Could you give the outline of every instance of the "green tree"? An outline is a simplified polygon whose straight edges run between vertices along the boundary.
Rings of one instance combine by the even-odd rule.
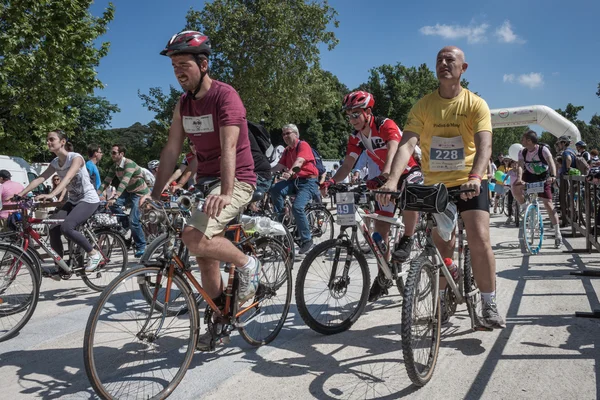
[[[4,148],[3,152],[28,157],[40,153],[45,132],[60,127],[69,131],[77,127],[79,120],[79,109],[72,107],[75,98],[92,94],[94,89],[103,87],[97,78],[95,68],[108,51],[109,43],[97,43],[97,39],[106,32],[107,25],[113,19],[114,8],[111,2],[101,17],[93,17],[88,10],[93,0],[23,0],[19,1],[3,1],[0,5],[0,139]]]
[[[205,4],[202,10],[190,10],[187,15],[187,28],[201,31],[210,37],[213,51],[210,62],[211,76],[232,85],[239,93],[247,109],[249,119],[256,120],[265,119],[271,127],[279,127],[290,121],[301,122],[315,117],[318,111],[339,100],[334,89],[335,82],[330,75],[321,70],[319,65],[321,44],[331,50],[338,42],[330,27],[337,27],[336,12],[326,1],[289,0],[284,2],[277,0],[216,0]]]
[[[517,143],[521,143],[521,138],[523,134],[529,127],[508,127],[506,128],[497,128],[493,129],[492,142],[492,155],[495,160],[500,154],[508,155],[508,151],[511,145]]]

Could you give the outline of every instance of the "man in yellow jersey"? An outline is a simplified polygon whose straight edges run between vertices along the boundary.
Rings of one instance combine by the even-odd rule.
[[[439,86],[436,91],[425,96],[414,105],[409,114],[402,139],[395,157],[387,183],[381,187],[381,191],[396,191],[398,181],[408,162],[419,139],[422,152],[422,170],[425,176],[425,186],[443,182],[448,188],[472,189],[472,192],[462,194],[457,206],[464,222],[468,238],[475,278],[482,295],[483,307],[482,323],[491,328],[503,328],[505,324],[497,309],[495,298],[495,260],[490,241],[488,183],[485,175],[492,148],[491,117],[487,102],[460,85],[461,76],[468,68],[463,51],[453,45],[441,49],[437,55],[436,70]],[[438,232],[434,230],[433,239],[442,256],[452,258],[455,246],[455,235],[453,231],[449,241],[444,241]],[[376,199],[386,205],[390,200],[390,196],[379,194]],[[442,315],[446,311],[443,304]],[[443,316],[447,322],[447,314]]]

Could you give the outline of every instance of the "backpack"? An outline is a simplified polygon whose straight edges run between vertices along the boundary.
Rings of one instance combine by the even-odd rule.
[[[543,155],[543,148],[545,147],[549,149],[551,148],[547,145],[547,144],[539,142],[538,145],[539,145],[538,150],[538,154],[539,162],[540,162],[545,165],[549,165],[547,161]],[[533,163],[538,161],[527,161],[526,159],[527,149],[523,147],[522,154],[523,160],[525,164]]]
[[[319,177],[325,173],[326,169],[323,163],[322,158],[316,149],[309,145],[312,151],[315,161],[314,161],[316,168],[317,168]],[[300,144],[301,141],[299,139],[296,149],[296,153],[298,152],[298,148]]]
[[[575,156],[575,160],[576,168],[580,171],[582,175],[587,175],[590,169],[590,167],[586,159],[583,155],[585,152],[580,155],[576,154]]]
[[[259,147],[262,152],[267,158],[270,163],[274,161],[276,154],[275,149],[271,142],[271,138],[269,133],[264,126],[255,123],[247,120],[248,129],[250,133],[254,136]]]

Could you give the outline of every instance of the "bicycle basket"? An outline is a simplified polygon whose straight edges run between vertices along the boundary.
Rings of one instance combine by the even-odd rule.
[[[446,186],[440,183],[431,186],[427,186],[416,184],[407,184],[400,198],[400,208],[403,210],[437,213],[441,213],[446,210],[448,202],[448,192]]]
[[[92,216],[92,222],[95,227],[108,227],[118,225],[117,217],[111,214],[105,213],[97,213]]]

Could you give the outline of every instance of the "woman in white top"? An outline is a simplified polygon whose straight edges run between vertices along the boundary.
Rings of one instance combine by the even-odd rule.
[[[56,130],[48,133],[47,138],[48,149],[57,156],[40,176],[32,181],[18,196],[23,196],[55,173],[61,178],[61,182],[48,194],[43,194],[36,197],[37,201],[51,200],[66,188],[68,195],[68,200],[63,206],[52,218],[65,219],[63,223],[53,226],[50,230],[50,242],[53,249],[62,257],[63,253],[63,247],[61,239],[61,232],[69,240],[71,240],[83,248],[88,253],[88,264],[85,271],[90,272],[96,269],[102,259],[101,253],[95,250],[86,238],[75,228],[87,220],[98,208],[100,201],[86,168],[84,159],[80,154],[68,151],[69,147],[65,133],[61,130]]]

